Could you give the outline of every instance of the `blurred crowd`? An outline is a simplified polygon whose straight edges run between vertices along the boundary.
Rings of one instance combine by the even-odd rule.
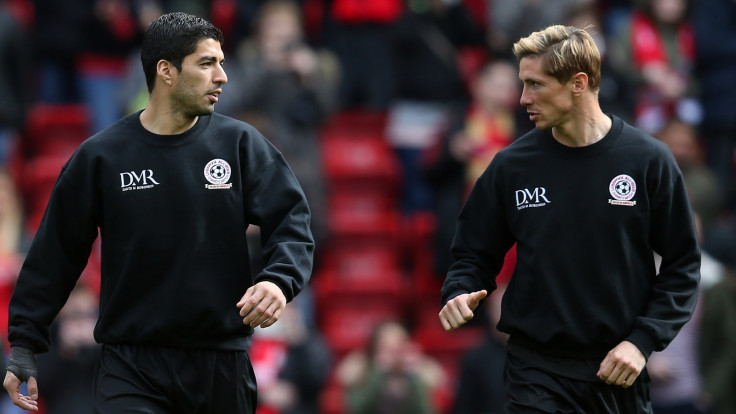
[[[164,12],[185,11],[209,19],[223,31],[228,81],[215,110],[255,125],[286,157],[309,198],[318,250],[312,286],[275,327],[256,332],[251,352],[260,387],[259,414],[358,413],[497,413],[502,405],[503,336],[495,331],[496,293],[464,335],[443,336],[436,318],[440,283],[447,268],[455,219],[471,186],[498,151],[533,127],[519,103],[520,83],[510,46],[521,37],[555,23],[586,27],[593,35],[603,57],[603,76],[599,97],[603,111],[614,113],[669,145],[684,175],[699,229],[703,254],[701,294],[697,312],[669,348],[648,361],[656,413],[736,413],[736,108],[736,0],[23,0],[0,0],[0,332],[7,333],[7,306],[24,254],[37,226],[41,186],[29,178],[40,175],[40,157],[66,159],[69,149],[35,136],[40,117],[81,109],[85,132],[79,141],[145,106],[148,98],[138,50],[144,29]],[[52,352],[38,357],[43,413],[91,413],[91,382],[97,348],[93,336],[99,280],[94,250],[87,270],[55,323]],[[391,272],[373,255],[367,273],[385,288],[397,282],[396,302],[415,309],[382,313],[367,322],[353,342],[335,342],[335,313],[358,306],[358,300],[331,309],[328,282],[331,272],[360,267],[348,252],[390,250]],[[397,229],[387,240],[352,239],[340,231],[338,209],[364,211],[368,204],[393,211]],[[394,166],[375,175],[395,175],[377,190],[363,181],[345,184],[334,173],[335,148],[343,148],[337,155],[356,168],[369,164]],[[1,397],[0,413],[18,413]],[[249,232],[249,241],[258,244],[256,227]],[[54,177],[62,165],[57,162],[49,174]],[[375,236],[377,226],[369,224],[367,232]],[[343,251],[349,266],[335,257]],[[427,321],[416,309],[428,308]],[[510,275],[510,269],[501,276],[501,287]],[[513,269],[513,251],[506,258]],[[353,315],[355,327],[363,313]]]

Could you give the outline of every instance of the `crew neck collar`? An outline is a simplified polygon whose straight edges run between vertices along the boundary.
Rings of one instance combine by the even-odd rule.
[[[199,116],[195,124],[189,129],[181,133],[164,135],[154,133],[146,129],[142,124],[140,120],[142,110],[134,114],[130,119],[130,124],[138,130],[139,134],[135,135],[137,139],[149,145],[161,147],[178,147],[186,145],[197,139],[200,135],[199,132],[205,129],[211,119],[211,115]]]
[[[598,154],[609,148],[620,134],[623,127],[623,123],[617,116],[610,114],[606,114],[612,121],[611,127],[607,133],[599,140],[594,143],[588,145],[577,147],[573,147],[562,144],[553,137],[551,129],[542,131],[540,135],[540,142],[546,147],[551,149],[560,155],[568,157],[585,157]]]

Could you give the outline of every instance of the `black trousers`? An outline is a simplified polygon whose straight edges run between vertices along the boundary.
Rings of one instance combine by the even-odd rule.
[[[651,402],[649,392],[650,380],[645,369],[631,387],[625,389],[619,386],[609,385],[602,381],[594,382],[569,378],[532,365],[517,356],[507,353],[507,360],[504,374],[508,395],[505,411],[508,414],[535,413],[606,414],[652,414]]]
[[[224,413],[241,414],[256,414],[256,379],[246,351],[216,351],[144,346],[118,345],[103,345],[95,377],[95,414],[216,414]]]

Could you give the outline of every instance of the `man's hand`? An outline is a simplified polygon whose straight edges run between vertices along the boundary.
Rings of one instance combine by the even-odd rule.
[[[35,358],[33,352],[29,349],[21,347],[12,347],[10,357],[4,382],[4,387],[7,391],[13,403],[20,408],[30,411],[38,411],[38,388],[36,379],[37,373]],[[28,388],[29,396],[25,396],[20,393],[20,387],[23,382],[27,382]]]
[[[244,318],[243,323],[254,328],[259,326],[263,328],[271,326],[280,318],[286,305],[286,297],[278,286],[272,282],[264,281],[256,284],[248,289],[236,306],[240,309],[240,316]]]
[[[477,308],[481,300],[487,296],[487,290],[482,290],[471,293],[462,294],[448,301],[439,313],[439,317],[443,327],[447,331],[453,330],[458,328],[466,323],[474,317],[473,311]]]
[[[646,359],[637,346],[632,343],[627,341],[623,341],[608,353],[601,364],[597,376],[608,384],[617,385],[626,388],[630,387],[643,370],[646,364]]]

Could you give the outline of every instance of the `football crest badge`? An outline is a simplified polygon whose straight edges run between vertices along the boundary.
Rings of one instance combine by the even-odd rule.
[[[232,183],[228,183],[231,176],[231,169],[229,164],[225,161],[221,159],[214,159],[207,163],[204,169],[204,175],[209,184],[205,184],[206,189],[226,189],[232,187]]]
[[[636,201],[632,200],[636,193],[637,186],[633,178],[628,175],[623,174],[615,177],[609,184],[609,189],[610,195],[614,198],[608,200],[609,204],[618,205],[632,206],[636,205]]]

